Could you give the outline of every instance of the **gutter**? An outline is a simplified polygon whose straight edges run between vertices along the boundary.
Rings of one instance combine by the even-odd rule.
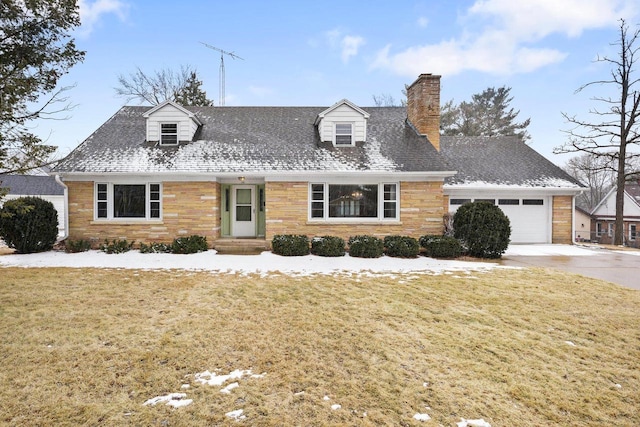
[[[63,223],[64,229],[63,236],[58,240],[60,241],[65,240],[69,235],[68,204],[68,188],[61,179],[59,174],[55,174],[54,176],[57,183],[61,185],[64,189],[64,219]]]

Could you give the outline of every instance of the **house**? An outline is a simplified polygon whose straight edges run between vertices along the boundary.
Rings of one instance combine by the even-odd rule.
[[[570,243],[572,239],[573,199],[582,187],[525,145],[512,153],[504,142],[501,157],[488,140],[473,146],[472,141],[441,138],[439,134],[440,110],[440,76],[423,74],[407,89],[408,107],[360,107],[344,99],[329,107],[184,107],[168,101],[152,108],[124,106],[53,169],[65,184],[68,197],[68,238],[98,241],[124,238],[140,242],[167,241],[182,235],[202,235],[215,245],[228,237],[269,241],[277,234],[335,235],[345,238],[358,234],[418,236],[443,233],[443,216],[457,200],[493,197],[502,208],[501,200],[518,200],[519,209],[509,206],[522,221],[514,221],[514,236],[525,235],[531,221],[544,229],[544,241]],[[486,166],[492,170],[500,160],[516,164],[503,174],[515,173],[507,182],[496,182],[504,176],[478,175],[477,186],[470,185],[473,172],[459,169],[470,163],[456,153],[458,148],[473,151],[478,161],[492,162]],[[537,177],[523,174],[523,163],[533,162],[530,173],[540,171]],[[537,217],[544,210],[544,223]],[[489,150],[486,155],[474,150]]]
[[[593,240],[599,243],[606,244],[612,244],[614,236],[616,209],[616,189],[614,186],[609,192],[593,210],[591,214],[593,218],[591,231]],[[625,185],[624,194],[623,225],[624,229],[623,233],[624,245],[637,248],[640,247],[637,234],[637,225],[640,225],[640,182],[630,182]]]
[[[497,204],[509,218],[512,230],[511,241],[515,243],[572,243],[573,237],[574,197],[584,189],[583,185],[516,137],[505,136],[489,137],[448,137],[442,136],[440,140],[441,148],[440,152],[457,173],[445,179],[443,190],[449,201],[448,211],[453,213],[465,202],[482,200]]]
[[[591,240],[592,218],[591,214],[587,211],[583,209],[578,206],[575,207],[574,226],[574,233],[576,242],[590,242]]]
[[[64,188],[61,184],[57,182],[54,176],[49,176],[45,172],[38,169],[29,174],[21,175],[12,174],[4,175],[0,175],[0,188],[6,189],[7,193],[4,197],[4,201],[21,197],[36,196],[51,202],[58,213],[58,227],[60,236],[65,234],[64,222],[65,214],[65,199]],[[0,200],[0,207],[3,201]]]

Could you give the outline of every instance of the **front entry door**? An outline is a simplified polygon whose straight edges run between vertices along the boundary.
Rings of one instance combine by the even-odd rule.
[[[251,185],[240,185],[238,186],[233,186],[232,197],[232,217],[231,232],[234,237],[256,237],[256,223],[255,200],[255,186]]]

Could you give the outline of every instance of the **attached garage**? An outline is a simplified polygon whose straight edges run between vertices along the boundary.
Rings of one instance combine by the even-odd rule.
[[[487,201],[499,206],[510,220],[512,232],[511,237],[511,242],[516,243],[551,243],[552,239],[551,228],[552,202],[551,196],[539,197],[534,196],[523,198],[515,196],[477,197],[462,194],[464,195],[449,199],[449,212],[454,213],[458,207],[467,202],[476,201]]]

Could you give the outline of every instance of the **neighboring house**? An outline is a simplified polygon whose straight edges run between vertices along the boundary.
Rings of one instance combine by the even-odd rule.
[[[575,242],[590,242],[591,240],[592,218],[591,214],[587,211],[577,206],[576,205],[575,212],[574,224],[575,234]]]
[[[36,196],[51,202],[57,211],[58,215],[58,228],[61,235],[65,234],[64,224],[65,214],[65,204],[64,187],[58,183],[54,177],[46,175],[0,175],[0,188],[6,188],[8,192],[5,198],[6,200],[29,196]]]
[[[616,209],[616,190],[614,187],[594,209],[591,214],[593,218],[591,231],[593,240],[600,243],[607,244],[612,244],[614,236]],[[625,185],[624,195],[623,228],[624,245],[634,247],[640,247],[638,240],[637,229],[640,224],[640,182],[632,182]]]
[[[483,187],[465,186],[466,180],[456,181],[456,176],[472,177],[461,169],[465,164],[455,150],[471,145],[455,144],[456,138],[443,138],[442,153],[439,134],[440,110],[440,76],[423,74],[407,89],[408,107],[358,107],[346,99],[328,107],[184,107],[168,101],[155,107],[123,107],[53,169],[66,184],[68,195],[68,231],[70,239],[126,239],[140,242],[169,241],[178,236],[195,234],[206,236],[210,242],[226,238],[272,239],[277,234],[333,235],[345,238],[361,234],[418,236],[443,232],[443,217],[450,207],[449,198],[493,197],[523,200],[512,221],[515,236],[525,236],[531,220],[544,229],[544,242],[565,243],[572,242],[573,198],[582,188],[524,144],[514,152],[505,144],[505,161],[520,166],[509,169],[519,175],[525,168],[521,165],[532,161],[540,168],[538,176],[511,176],[508,182],[493,182],[491,176],[482,176]],[[489,141],[477,141],[474,157],[484,162],[483,150],[494,151]],[[538,220],[539,211],[544,210],[544,224]],[[536,212],[529,212],[529,206],[537,207]]]

